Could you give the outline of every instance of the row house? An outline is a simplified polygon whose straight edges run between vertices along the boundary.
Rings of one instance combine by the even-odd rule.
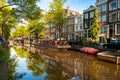
[[[91,5],[89,8],[84,10],[83,13],[84,17],[83,18],[83,23],[84,33],[83,33],[85,38],[90,38],[91,36],[90,31],[91,33],[90,28],[92,25],[94,17],[94,13],[95,7]]]
[[[96,5],[98,8],[99,17],[100,31],[100,43],[104,43],[104,38],[108,38],[117,37],[115,38],[120,39],[120,0],[97,0]]]
[[[120,39],[120,0],[108,0],[108,5],[109,3],[108,7],[109,11],[109,37],[115,36],[117,39]]]
[[[79,41],[81,38],[83,30],[83,24],[82,17],[83,19],[82,15],[78,14],[80,13],[72,10],[71,11],[69,7],[67,7],[66,11],[67,15],[69,18],[68,22],[66,24],[64,29],[63,30],[64,34],[64,38],[67,40],[74,39],[75,41]]]
[[[81,13],[80,15],[75,17],[75,28],[74,26],[75,34],[75,38],[74,36],[75,41],[80,41],[83,37],[84,33],[83,35],[83,15]]]
[[[106,42],[105,41],[104,42],[105,38],[109,38],[109,27],[108,23],[109,19],[108,21],[109,14],[108,13],[108,7],[107,9],[108,4],[107,0],[97,0],[96,5],[96,6],[98,10],[98,20],[100,28],[99,42],[102,43]]]
[[[79,41],[81,37],[82,36],[83,36],[82,32],[83,34],[83,23],[82,19],[83,21],[82,17],[83,19],[82,15],[78,14],[80,13],[72,10],[71,11],[69,7],[68,6],[65,10],[66,13],[68,18],[69,18],[66,24],[62,27],[61,32],[62,36],[61,34],[61,37],[68,41],[71,39],[75,39],[75,41]],[[57,31],[57,30],[52,23],[49,23],[48,26],[48,31],[49,35],[47,36],[53,37],[51,38],[55,39],[59,38],[59,31]]]

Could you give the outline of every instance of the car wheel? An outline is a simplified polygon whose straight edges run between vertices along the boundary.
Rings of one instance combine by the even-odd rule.
[[[106,49],[109,47],[105,46],[103,47]]]

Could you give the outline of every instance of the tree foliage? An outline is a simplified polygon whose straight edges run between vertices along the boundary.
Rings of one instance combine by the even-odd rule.
[[[16,20],[15,13],[12,9],[12,8],[8,6],[4,8],[0,11],[0,35],[6,39],[8,39],[10,35],[11,29],[12,28],[16,25]],[[5,0],[4,1],[0,1],[0,7],[5,5]]]
[[[28,31],[26,31],[24,27],[18,27],[14,33],[13,32],[13,37],[16,37],[27,36],[29,32],[29,34],[33,34],[37,33],[37,34],[41,33],[43,29],[45,29],[43,22],[40,22],[40,19],[42,19],[41,9],[38,7],[36,3],[41,0],[29,0],[31,1],[27,0],[3,0],[1,1],[0,2],[0,35],[2,35],[2,37],[6,37],[8,38],[10,34],[11,29],[16,26],[16,24],[22,23],[23,24],[25,20],[26,22],[27,20],[28,24],[27,30],[30,30]],[[27,35],[25,35],[25,30],[27,33]],[[21,31],[24,33],[19,32]]]
[[[94,15],[94,21],[92,22],[94,22],[91,27],[91,35],[93,40],[98,41],[99,35],[99,30],[98,17],[98,13],[97,8],[95,8]]]
[[[26,26],[22,25],[18,26],[17,26],[15,31],[11,34],[13,38],[19,37],[26,36],[29,34],[26,30]]]
[[[35,34],[40,35],[41,34],[43,30],[47,29],[44,25],[44,23],[38,20],[29,20],[29,22],[27,30],[29,31],[30,35],[33,34],[34,34],[37,35]]]
[[[65,9],[63,8],[63,6],[66,1],[66,0],[54,0],[50,3],[50,8],[48,12],[48,19],[49,19],[49,21],[51,21],[52,23],[56,28],[59,33],[59,37],[61,37],[62,27],[65,25],[65,22],[66,22],[66,13],[65,13]],[[52,21],[51,20],[52,20]]]
[[[18,18],[24,18],[25,20],[32,19],[36,19],[37,18],[38,19],[41,12],[40,13],[40,8],[38,7],[36,3],[41,0],[29,0],[31,1],[27,0],[8,0],[9,5],[15,5],[15,7],[13,7],[13,8],[16,13]]]

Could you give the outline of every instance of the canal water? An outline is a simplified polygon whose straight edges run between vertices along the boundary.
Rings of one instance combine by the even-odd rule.
[[[120,65],[118,65],[111,63],[98,60],[97,60],[96,56],[93,56],[83,53],[71,51],[65,51],[67,50],[61,51],[54,49],[42,49],[42,48],[38,50],[34,53],[33,52],[31,53],[26,50],[24,50],[21,48],[11,48],[10,51],[11,56],[7,65],[8,65],[8,80],[120,80]],[[6,77],[5,75],[4,77]]]

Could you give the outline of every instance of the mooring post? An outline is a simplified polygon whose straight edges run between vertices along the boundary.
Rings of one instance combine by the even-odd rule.
[[[119,56],[117,56],[117,64],[119,64]]]

